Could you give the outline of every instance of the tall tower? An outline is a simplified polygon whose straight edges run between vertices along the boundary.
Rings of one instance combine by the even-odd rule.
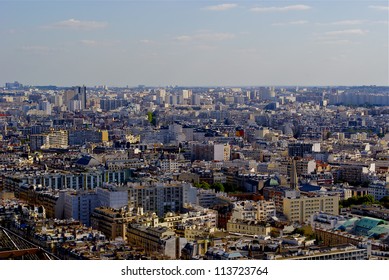
[[[81,101],[81,109],[86,109],[87,100],[86,93],[86,87],[85,85],[81,87],[75,87],[75,92],[77,100]]]
[[[298,190],[298,182],[297,171],[296,164],[296,160],[293,156],[292,161],[292,167],[290,177],[290,188],[294,190]]]

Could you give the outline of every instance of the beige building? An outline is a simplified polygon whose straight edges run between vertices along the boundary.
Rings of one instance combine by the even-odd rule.
[[[275,203],[276,202],[272,201],[261,200],[257,202],[257,220],[264,221],[265,221],[270,218],[276,216],[276,210]]]
[[[181,251],[187,242],[186,238],[181,238],[176,236],[175,232],[165,227],[147,227],[141,226],[134,224],[129,224],[129,227],[127,229],[127,236],[129,244],[143,248],[147,255],[165,256],[171,259],[179,259],[181,255]]]
[[[211,227],[198,225],[194,225],[190,226],[186,226],[184,230],[184,237],[189,241],[199,240],[208,238],[214,234],[218,231],[215,227]]]
[[[252,201],[240,201],[233,203],[234,207],[232,213],[232,218],[238,220],[248,220],[265,221],[270,218],[276,215],[276,209],[275,202],[273,201],[260,200],[256,202]]]
[[[49,142],[45,144],[48,145],[48,148],[67,148],[68,146],[68,131],[66,130],[56,130],[58,131],[53,130],[48,134],[48,138]]]
[[[227,231],[231,233],[236,233],[248,235],[255,235],[260,236],[258,235],[266,236],[270,234],[271,230],[272,229],[270,225],[263,222],[255,221],[249,221],[234,219],[232,219],[227,222]]]
[[[336,195],[332,196],[325,195],[321,196],[314,196],[310,197],[308,196],[304,196],[293,198],[283,198],[283,212],[287,218],[291,221],[304,222],[308,220],[313,213],[319,212],[323,212],[328,214],[337,215],[339,214],[339,196]]]
[[[104,233],[108,239],[114,240],[119,237],[123,238],[123,240],[126,240],[126,234],[127,224],[136,218],[130,213],[123,210],[118,210],[111,208],[103,207],[99,207],[95,208],[91,216],[91,224],[93,228],[98,230]]]

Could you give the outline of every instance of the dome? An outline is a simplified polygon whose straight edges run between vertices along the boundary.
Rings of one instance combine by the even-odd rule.
[[[279,186],[281,181],[279,177],[273,176],[275,177],[272,177],[268,179],[264,182],[264,187],[270,187]]]

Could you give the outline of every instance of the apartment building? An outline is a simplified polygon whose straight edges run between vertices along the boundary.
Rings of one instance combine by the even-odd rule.
[[[96,192],[90,191],[80,191],[78,192],[75,191],[71,192],[66,192],[60,193],[60,198],[63,194],[64,198],[64,219],[72,218],[78,220],[87,226],[91,226],[91,215],[93,211],[98,205],[98,198]]]
[[[106,130],[100,130],[85,129],[81,130],[73,130],[69,131],[69,145],[83,145],[86,143],[100,143],[108,141],[109,139],[108,131]]]
[[[280,213],[284,213],[284,198],[288,198],[291,199],[300,197],[300,192],[289,188],[277,186],[270,186],[268,187],[264,187],[263,191],[264,199],[270,201],[270,200],[274,201],[276,211]]]
[[[310,249],[308,250],[299,250],[298,253],[281,255],[273,258],[279,260],[368,260],[368,250],[364,248],[359,248],[355,246],[350,244],[345,244],[347,245],[332,247],[318,248],[315,250]]]
[[[389,184],[383,181],[373,181],[368,187],[368,194],[373,196],[375,200],[379,201],[381,199],[386,196],[389,196]]]
[[[304,196],[292,198],[285,197],[283,200],[283,212],[286,217],[291,221],[296,221],[301,223],[306,222],[310,218],[312,214],[319,212],[323,212],[328,214],[337,215],[339,214],[339,196],[335,195],[331,196],[327,195],[320,195],[316,196]]]
[[[129,202],[129,207],[132,209],[143,208],[145,212],[151,211],[156,213],[159,217],[163,217],[166,212],[180,212],[183,208],[185,203],[196,204],[197,189],[190,184],[181,182],[161,183],[159,182],[148,185],[129,184],[128,194]]]
[[[96,192],[98,196],[99,201],[99,205],[111,208],[118,209],[129,206],[128,205],[128,193],[127,189],[119,189],[113,186],[107,186],[103,188],[100,187],[96,189]]]
[[[220,144],[209,143],[205,144],[193,144],[191,150],[191,161],[197,160],[214,161],[212,160],[222,161],[226,161],[230,159],[230,146],[227,144]]]
[[[255,236],[269,236],[272,228],[270,225],[263,222],[258,221],[248,220],[230,219],[227,223],[227,231],[231,233],[235,233]]]
[[[91,215],[91,224],[92,228],[96,229],[104,233],[107,238],[113,240],[119,237],[126,241],[126,237],[127,225],[128,223],[135,219],[135,216],[131,213],[126,211],[122,209],[116,209],[108,207],[99,207],[94,209]]]
[[[140,226],[136,224],[129,224],[127,231],[127,239],[130,244],[136,246],[143,248],[146,254],[151,255],[162,255],[172,259],[179,259],[181,255],[181,251],[184,247],[187,242],[186,238],[176,237],[175,232],[165,227],[148,227]]]

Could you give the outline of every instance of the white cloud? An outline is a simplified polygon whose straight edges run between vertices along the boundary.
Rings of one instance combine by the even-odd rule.
[[[113,46],[119,42],[117,41],[100,41],[85,39],[81,40],[80,39],[80,43],[85,46],[94,47],[108,47]]]
[[[242,49],[237,49],[236,52],[244,54],[253,54],[258,53],[258,49],[254,48],[240,48]]]
[[[342,21],[338,21],[323,23],[316,23],[316,25],[325,26],[346,26],[359,25],[366,24],[364,25],[377,24],[388,24],[388,21],[380,21],[362,20],[340,20]]]
[[[366,22],[366,20],[343,20],[341,21],[331,22],[330,25],[357,25],[362,24]]]
[[[389,6],[384,6],[370,5],[369,8],[381,11],[389,11]]]
[[[274,23],[271,25],[276,26],[280,26],[295,25],[303,25],[308,23],[308,21],[304,20],[299,20],[297,21],[284,22]]]
[[[75,19],[69,19],[63,21],[57,22],[47,26],[44,27],[49,28],[61,28],[68,29],[85,30],[89,30],[105,28],[108,24],[106,22],[90,21],[83,21]]]
[[[207,32],[205,33],[201,33],[190,35],[184,35],[176,37],[177,42],[178,41],[184,42],[195,41],[220,41],[227,40],[235,38],[235,35],[231,33],[215,33]]]
[[[300,11],[307,10],[311,9],[311,7],[307,5],[288,5],[290,6],[277,7],[271,6],[273,7],[259,7],[251,8],[250,11],[255,12],[279,12],[296,11]]]
[[[139,41],[140,43],[145,44],[153,44],[154,42],[154,41],[147,39],[143,39]]]
[[[204,8],[205,10],[214,11],[223,11],[235,8],[239,5],[236,4],[231,3],[227,4],[224,4],[208,6]]]
[[[194,39],[192,38],[194,37],[186,35],[182,35],[175,38],[177,39],[175,40],[184,42],[186,41],[190,41]]]
[[[324,33],[325,35],[329,36],[333,36],[350,35],[364,35],[368,33],[368,31],[367,30],[357,29],[348,29],[344,30],[330,31]]]
[[[387,21],[383,20],[385,21],[373,21],[370,23],[375,24],[382,24],[389,25],[389,21],[385,20]]]
[[[316,42],[320,44],[339,45],[342,45],[349,44],[353,43],[353,41],[345,39],[328,39],[326,40],[320,40]]]
[[[82,40],[80,42],[84,45],[91,46],[95,46],[99,43],[97,41],[93,40]]]

